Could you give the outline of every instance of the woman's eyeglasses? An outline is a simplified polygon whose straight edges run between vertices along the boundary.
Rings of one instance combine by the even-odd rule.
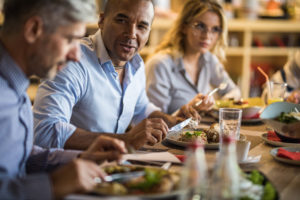
[[[211,35],[216,36],[222,33],[222,28],[218,26],[216,26],[211,29],[208,28],[204,23],[200,22],[195,22],[189,25],[194,29],[195,33],[200,34],[210,33]]]

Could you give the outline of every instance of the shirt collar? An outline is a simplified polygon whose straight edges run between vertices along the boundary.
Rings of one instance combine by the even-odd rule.
[[[9,85],[15,90],[18,96],[22,96],[26,91],[29,85],[29,80],[26,76],[24,72],[22,70],[8,53],[5,48],[1,43],[0,45],[0,74],[7,80]]]
[[[95,34],[90,37],[92,42],[93,43],[95,48],[96,54],[100,61],[100,64],[104,64],[108,62],[110,62],[112,66],[113,65],[111,61],[111,59],[107,51],[102,38],[101,32],[100,28]],[[131,65],[137,72],[138,68],[142,66],[141,63],[143,63],[143,60],[138,53],[129,61],[131,64]]]
[[[183,64],[183,60],[182,56],[178,56],[180,57],[175,57],[174,60],[175,66],[178,66],[174,68],[174,71],[177,72],[181,71],[185,71],[184,65]],[[202,54],[199,58],[199,66],[197,66],[203,68],[207,65],[204,64],[209,60],[209,52],[208,52],[204,54]]]
[[[91,36],[91,39],[95,47],[96,54],[99,59],[101,63],[102,64],[103,64],[110,61],[111,63],[111,60],[105,47],[104,44],[101,33],[100,28],[95,34]]]

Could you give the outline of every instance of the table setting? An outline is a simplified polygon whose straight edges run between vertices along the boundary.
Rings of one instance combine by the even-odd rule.
[[[244,175],[241,175],[248,180],[244,181],[249,185],[249,181],[252,173],[258,173],[262,178],[262,188],[270,188],[273,193],[272,199],[293,199],[295,195],[299,195],[299,191],[292,188],[300,185],[299,150],[299,143],[295,142],[294,143],[288,142],[280,137],[273,127],[268,124],[265,112],[269,111],[268,107],[260,113],[260,121],[265,123],[246,125],[242,123],[242,115],[243,109],[237,108],[219,108],[218,113],[218,117],[219,123],[204,124],[202,123],[198,124],[190,118],[170,128],[170,130],[165,140],[153,146],[146,145],[140,149],[123,156],[123,163],[114,164],[114,167],[118,166],[125,167],[139,167],[143,170],[152,169],[160,171],[161,169],[165,173],[177,173],[180,178],[182,170],[186,168],[186,158],[187,160],[186,148],[190,146],[194,139],[200,140],[203,144],[209,177],[214,173],[216,164],[222,147],[222,142],[219,137],[223,135],[232,136],[236,142],[236,161]],[[121,198],[124,199],[179,199],[181,194],[187,194],[181,188],[179,180],[171,190],[156,193],[152,191],[149,194],[136,192],[124,194],[117,190],[117,193],[107,194],[96,192],[85,195],[70,195],[65,199],[107,199]],[[209,131],[216,131],[219,141],[210,143],[209,140]],[[253,184],[255,189],[255,183],[251,183],[247,190],[244,182],[240,184],[245,188],[240,191],[251,191]],[[146,176],[144,170],[142,173],[134,174],[135,180]],[[274,115],[270,119],[274,120]],[[252,195],[245,192],[248,195]],[[113,175],[108,175],[114,177]]]

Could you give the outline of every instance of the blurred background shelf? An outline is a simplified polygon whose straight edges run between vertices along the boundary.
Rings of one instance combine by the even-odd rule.
[[[266,47],[262,48],[252,47],[250,52],[251,54],[251,56],[287,56],[287,58],[290,54],[290,53],[295,51],[297,49],[295,48],[282,48],[270,47]]]
[[[249,90],[253,87],[252,80],[257,78],[256,70],[257,66],[262,66],[270,76],[277,70],[283,67],[283,66],[296,50],[300,48],[300,22],[296,20],[265,20],[259,19],[255,20],[239,19],[232,19],[228,21],[228,41],[229,45],[226,50],[227,58],[227,62],[223,64],[232,78],[239,86],[241,88],[243,98],[260,95],[261,88],[257,88],[260,90],[253,93]],[[153,23],[148,43],[146,47],[140,52],[142,56],[146,61],[148,55],[154,52],[155,48],[161,41],[166,32],[167,32],[174,22],[175,20],[156,17]],[[98,27],[95,23],[88,26],[88,32],[92,33],[96,31]]]
[[[283,66],[296,50],[300,48],[300,22],[295,20],[257,20],[235,19],[228,20],[228,41],[229,45],[226,51],[227,57],[227,61],[224,65],[231,77],[242,89],[242,96],[245,98],[252,96],[260,95],[260,91],[253,93],[250,91],[252,79],[255,79],[257,74],[255,71],[257,66],[265,66],[264,68],[270,76],[277,70],[283,67]],[[146,61],[147,56],[154,52],[155,48],[161,41],[166,32],[167,32],[174,22],[172,19],[156,18],[153,23],[149,39],[147,45],[140,53]],[[89,35],[98,29],[98,24],[89,24],[87,28]]]

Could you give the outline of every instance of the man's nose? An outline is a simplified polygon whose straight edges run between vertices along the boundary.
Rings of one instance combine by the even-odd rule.
[[[135,24],[129,24],[127,27],[125,34],[127,36],[131,39],[135,39],[137,34],[137,29]]]
[[[70,49],[67,55],[67,60],[69,61],[73,61],[78,62],[80,59],[81,54],[80,45],[79,41],[77,42],[75,42],[73,46]]]

